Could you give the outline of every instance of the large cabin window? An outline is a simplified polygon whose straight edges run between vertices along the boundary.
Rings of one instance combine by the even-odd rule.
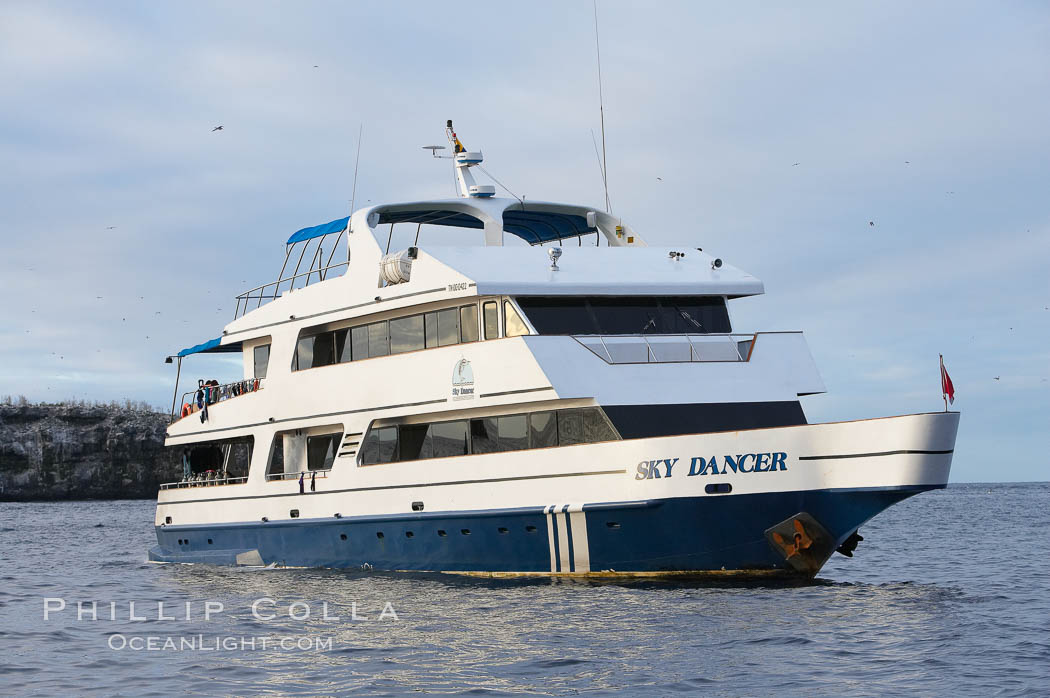
[[[304,329],[297,342],[292,367],[295,371],[370,358],[397,354],[412,351],[479,341],[478,305],[474,304],[458,306],[331,331],[319,331],[315,328]],[[493,331],[498,332],[495,302],[489,302]]]
[[[619,440],[620,436],[600,407],[585,407],[440,422],[387,426],[370,429],[362,441],[361,463],[365,465],[477,454],[483,454]]]
[[[395,354],[423,349],[425,345],[424,334],[424,319],[422,314],[390,320],[390,353]]]
[[[518,305],[539,333],[551,335],[586,334],[617,335],[730,333],[731,329],[725,299],[719,296],[633,296],[627,297],[528,296],[516,298]]]

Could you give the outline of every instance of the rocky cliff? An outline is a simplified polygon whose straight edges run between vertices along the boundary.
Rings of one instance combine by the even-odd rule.
[[[162,446],[169,415],[133,405],[60,405],[0,404],[0,500],[118,499],[155,498],[159,483],[179,480],[182,471],[179,451]]]

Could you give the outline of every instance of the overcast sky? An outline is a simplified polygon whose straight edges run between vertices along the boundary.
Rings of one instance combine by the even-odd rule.
[[[358,204],[451,195],[448,169],[419,147],[444,142],[443,123],[451,117],[468,148],[485,150],[487,168],[519,196],[600,205],[604,199],[590,131],[599,127],[592,7],[589,1],[505,3],[18,2],[0,2],[0,275],[6,295],[0,326],[0,392],[36,400],[131,398],[169,407],[175,370],[163,356],[220,334],[239,292],[276,277],[289,233],[348,214],[358,127],[364,127]],[[629,3],[599,2],[611,205],[652,245],[697,245],[762,278],[768,295],[735,302],[735,330],[804,330],[829,392],[802,400],[811,422],[941,410],[937,356],[944,353],[962,415],[953,481],[1049,480],[1050,460],[1050,8],[1045,2],[812,3],[798,9],[743,3]],[[231,370],[203,356],[184,365],[191,377]]]

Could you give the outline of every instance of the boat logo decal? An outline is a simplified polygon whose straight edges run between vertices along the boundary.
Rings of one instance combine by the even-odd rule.
[[[724,475],[731,471],[735,473],[751,473],[787,471],[787,454],[783,452],[768,452],[731,455],[723,455],[720,470],[718,456],[707,458],[699,456],[691,458],[686,476],[709,475]],[[676,471],[674,469],[680,458],[641,461],[637,466],[635,480],[659,479],[672,477]]]
[[[471,363],[465,359],[460,359],[456,364],[453,371],[452,382],[452,400],[460,400],[473,399],[475,396],[474,377]]]

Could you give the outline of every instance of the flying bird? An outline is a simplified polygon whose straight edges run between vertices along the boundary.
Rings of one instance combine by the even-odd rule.
[[[869,221],[869,226],[874,227],[875,225],[874,221]]]
[[[223,126],[222,125],[218,125],[212,129],[212,132],[220,131],[223,130]]]
[[[800,162],[796,162],[792,164],[793,167],[801,164]]]
[[[116,228],[116,226],[109,226],[105,229],[110,230],[112,230]]]
[[[1000,380],[1000,376],[996,376],[995,375],[994,380],[998,381]]]
[[[656,177],[657,181],[663,181],[661,177]]]

